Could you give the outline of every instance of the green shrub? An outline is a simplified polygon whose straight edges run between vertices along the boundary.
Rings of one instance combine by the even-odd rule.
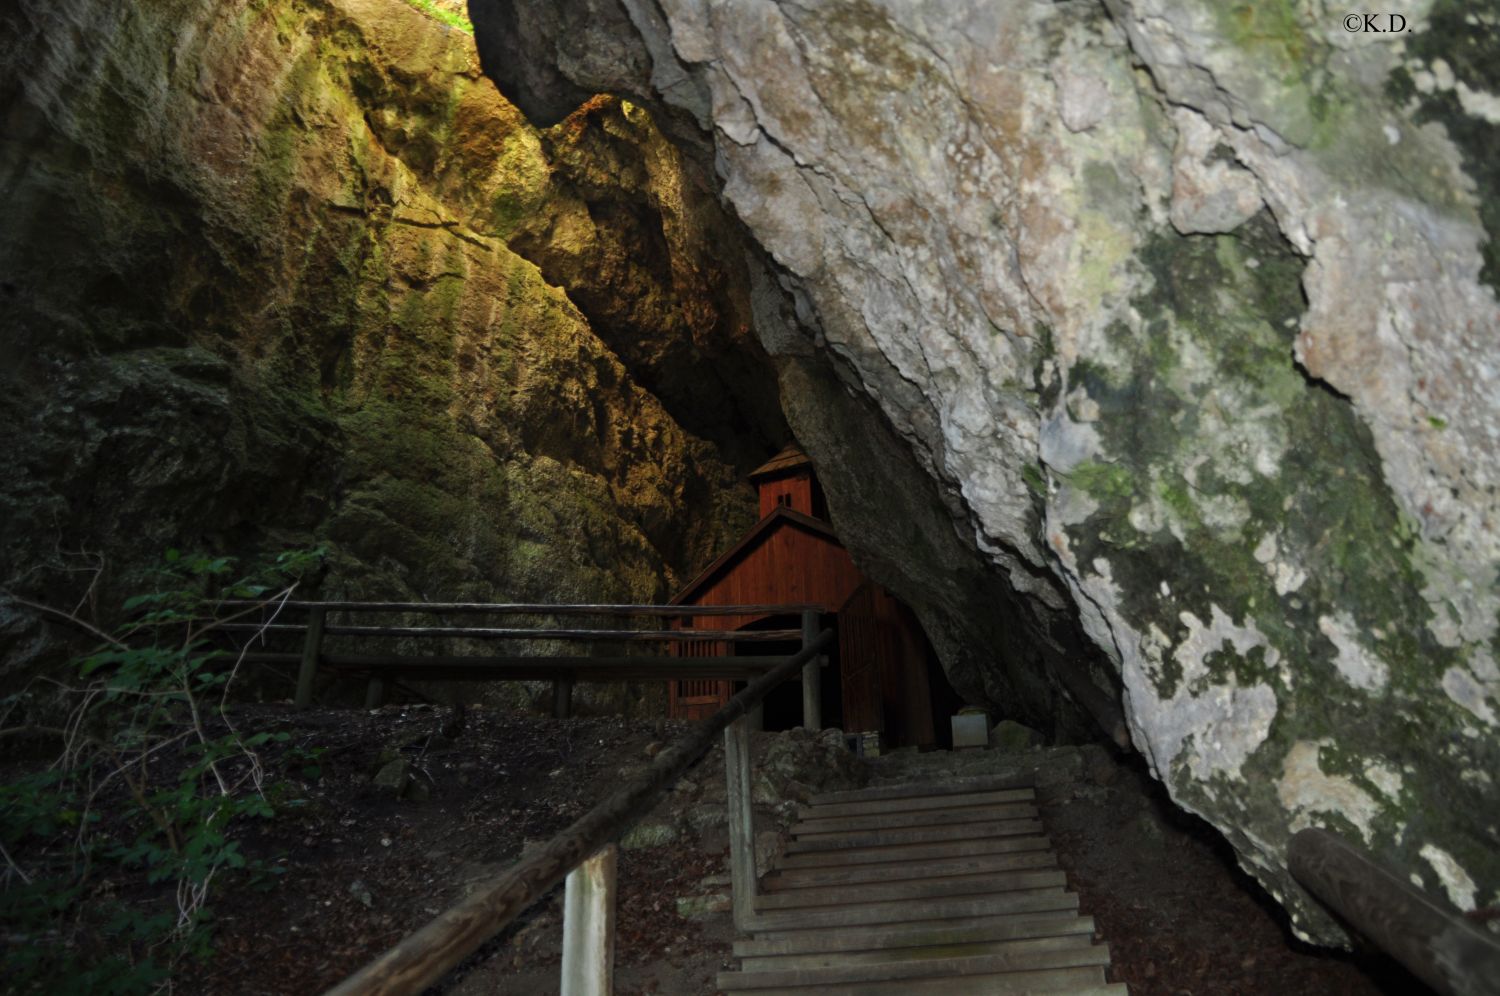
[[[273,817],[277,793],[261,756],[264,748],[289,736],[236,729],[225,706],[242,661],[214,639],[229,617],[217,607],[224,598],[256,600],[258,608],[232,614],[248,618],[286,598],[322,551],[286,553],[249,578],[233,579],[235,564],[231,558],[186,557],[169,550],[155,590],[125,603],[130,622],[105,638],[99,647],[76,663],[76,682],[54,682],[63,692],[62,751],[46,767],[0,785],[0,918],[7,936],[3,989],[20,993],[144,993],[161,989],[184,959],[204,958],[211,951],[211,894],[229,876],[278,872],[247,859],[235,834],[248,821]],[[288,752],[306,776],[316,765],[316,752]],[[4,717],[36,690],[8,698]]]

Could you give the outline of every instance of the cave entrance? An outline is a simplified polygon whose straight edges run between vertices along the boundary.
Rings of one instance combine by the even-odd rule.
[[[671,599],[674,605],[823,605],[823,625],[836,628],[839,640],[822,675],[823,725],[852,733],[880,733],[883,746],[946,746],[951,739],[946,718],[959,698],[949,684],[913,611],[860,571],[827,520],[823,497],[810,460],[794,443],[749,475],[759,493],[761,519],[737,542]],[[701,719],[711,715],[734,693],[735,685],[728,681],[679,681],[669,684],[669,712],[675,718]],[[802,723],[800,685],[790,681],[767,697],[764,715],[766,730],[790,729]],[[716,616],[719,626],[735,629],[800,629],[800,618],[791,614],[754,617]],[[746,643],[743,654],[792,655],[799,643]],[[680,644],[677,653],[696,655],[740,652],[717,645]]]

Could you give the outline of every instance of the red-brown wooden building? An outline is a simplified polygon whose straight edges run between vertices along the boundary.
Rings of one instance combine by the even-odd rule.
[[[860,572],[828,522],[822,493],[808,458],[793,444],[753,472],[750,479],[759,492],[761,519],[734,545],[681,590],[670,602],[681,605],[726,605],[813,604],[836,622],[839,642],[823,675],[824,723],[852,732],[880,731],[883,745],[935,745],[949,724],[935,721],[934,705],[947,710],[954,696],[912,611]],[[671,716],[693,719],[709,716],[734,694],[732,681],[671,681],[669,695]],[[711,628],[796,629],[801,621],[794,615],[783,616],[686,618],[678,625]],[[766,700],[766,728],[786,728],[800,723],[800,688],[791,681]],[[723,645],[680,644],[679,654],[715,655],[734,652]],[[745,653],[793,653],[796,647],[760,643]]]

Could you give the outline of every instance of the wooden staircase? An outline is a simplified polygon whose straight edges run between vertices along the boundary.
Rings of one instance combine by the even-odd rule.
[[[731,995],[899,996],[1055,993],[1079,996],[1126,996],[1126,986],[1106,984],[1107,945],[1094,943],[1093,918],[1077,915],[1078,897],[1068,891],[1038,817],[1033,789],[1011,779],[971,778],[936,784],[903,784],[823,794],[801,809],[790,843],[761,883],[751,933],[733,946],[742,969],[718,974],[717,987]]]

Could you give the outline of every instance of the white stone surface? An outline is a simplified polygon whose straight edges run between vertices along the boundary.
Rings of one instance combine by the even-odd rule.
[[[1179,801],[1216,822],[1276,894],[1296,895],[1280,868],[1286,835],[1328,813],[1349,821],[1369,843],[1417,860],[1401,839],[1406,817],[1385,773],[1367,791],[1347,773],[1321,770],[1318,745],[1334,735],[1360,741],[1348,771],[1387,771],[1379,740],[1407,742],[1410,708],[1437,724],[1419,793],[1446,779],[1467,786],[1494,744],[1500,684],[1478,673],[1500,616],[1500,360],[1496,295],[1482,282],[1476,188],[1447,132],[1388,102],[1383,82],[1404,60],[1402,39],[1349,35],[1326,3],[1297,5],[1292,21],[1241,21],[1210,0],[1107,0],[1103,6],[1002,0],[670,0],[661,5],[673,50],[707,96],[724,196],[784,272],[810,327],[968,515],[973,545],[1047,605],[1070,597],[1082,628],[1118,667],[1132,737]],[[1288,411],[1319,391],[1344,397],[1372,455],[1350,491],[1343,466],[1326,467],[1328,494],[1366,495],[1378,508],[1323,502],[1306,473],[1278,507],[1246,498],[1275,489],[1308,453],[1293,446]],[[1090,371],[1128,375],[1145,355],[1192,400],[1179,411],[1122,416],[1184,441],[1175,454],[1113,449],[1124,428]],[[1241,242],[1182,242],[1242,232],[1260,211],[1301,259],[1299,318],[1243,310],[1270,263]],[[1246,556],[1245,592],[1226,592],[1141,553],[1168,538]],[[1148,256],[1159,247],[1213,247],[1222,282],[1166,289]],[[1456,92],[1472,115],[1489,121],[1494,101],[1441,61],[1410,66],[1418,92]],[[1225,366],[1234,343],[1275,321],[1274,335],[1294,334],[1273,375]],[[1217,339],[1194,327],[1170,295],[1197,291]],[[1402,572],[1365,557],[1387,542],[1401,551]],[[1048,481],[1038,508],[1024,475],[1030,469]],[[1420,31],[1427,3],[1397,5]],[[1361,522],[1399,522],[1388,534],[1360,534]],[[1437,647],[1468,664],[1444,667],[1428,650]],[[1332,709],[1350,717],[1347,731],[1328,727]],[[1111,493],[1130,495],[1127,512],[1112,512]],[[623,0],[642,24],[646,0]]]

